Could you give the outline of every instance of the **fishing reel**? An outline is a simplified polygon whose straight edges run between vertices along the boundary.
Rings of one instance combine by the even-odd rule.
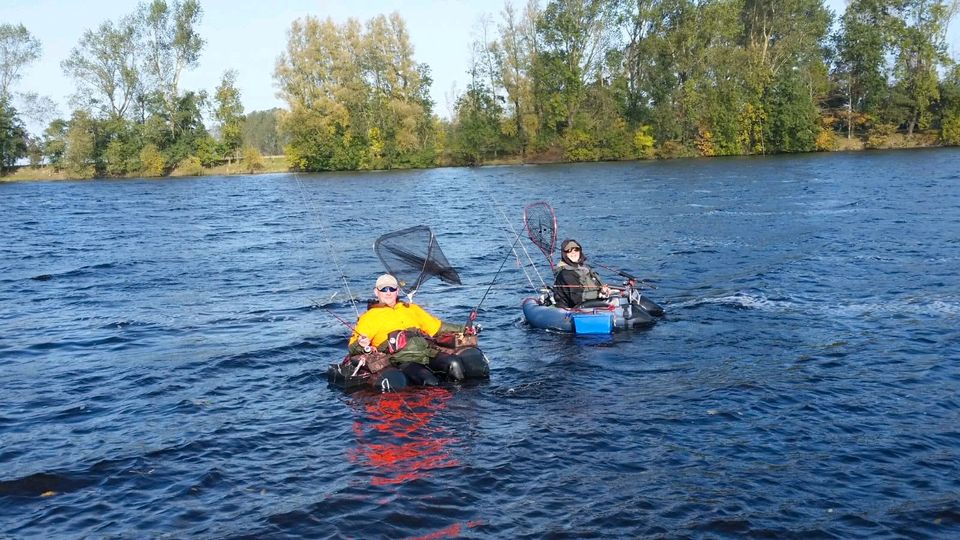
[[[541,293],[538,300],[541,305],[548,306],[555,305],[556,301],[554,296],[553,289],[549,287],[545,287],[540,289]]]

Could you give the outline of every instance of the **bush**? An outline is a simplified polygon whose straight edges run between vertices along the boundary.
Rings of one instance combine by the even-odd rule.
[[[147,177],[156,177],[163,176],[166,165],[165,160],[163,156],[154,144],[150,143],[143,148],[140,153],[140,161],[142,165],[141,173]]]
[[[877,149],[889,147],[891,138],[896,132],[896,127],[892,124],[878,124],[867,131],[867,139],[865,145],[866,148]]]
[[[944,115],[940,134],[940,138],[943,143],[947,145],[960,145],[960,114],[951,112]]]
[[[264,169],[264,161],[261,153],[256,147],[248,146],[243,149],[242,168],[251,173],[257,172]]]
[[[690,157],[690,153],[680,141],[665,141],[659,148],[657,152],[657,157],[661,159],[669,159],[685,157]]]
[[[648,125],[642,126],[634,133],[633,142],[637,157],[641,159],[650,159],[655,157],[654,149],[655,141],[654,137],[650,134],[652,127]]]
[[[600,157],[600,152],[594,143],[594,139],[585,130],[575,129],[567,132],[563,139],[562,143],[564,150],[564,156],[566,160],[573,162],[598,161]]]
[[[833,130],[829,129],[821,128],[815,142],[817,151],[831,151],[836,150],[838,146],[836,134]]]
[[[182,160],[171,174],[174,176],[201,176],[203,173],[203,166],[200,158],[196,156],[188,156],[186,159]]]
[[[703,157],[714,157],[717,153],[713,140],[713,133],[708,129],[702,126],[698,128],[698,132],[696,136],[695,142],[699,155]]]

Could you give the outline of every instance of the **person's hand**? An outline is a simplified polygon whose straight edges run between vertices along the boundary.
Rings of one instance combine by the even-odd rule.
[[[610,297],[611,288],[607,285],[603,285],[600,290],[600,296],[605,297]]]
[[[371,342],[370,338],[364,335],[359,335],[357,341],[360,346],[365,352],[370,352],[371,348]]]
[[[482,331],[482,326],[478,324],[475,324],[465,327],[464,334],[467,335],[477,335]]]

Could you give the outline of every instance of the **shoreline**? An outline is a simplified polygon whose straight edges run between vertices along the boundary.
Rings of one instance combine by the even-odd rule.
[[[132,175],[84,178],[67,176],[63,171],[58,172],[47,166],[36,168],[26,165],[18,167],[16,171],[0,177],[0,183],[48,181],[121,180],[126,179],[161,178],[180,178],[214,176],[238,176],[286,173],[299,172],[291,170],[284,155],[264,157],[264,167],[254,171],[243,168],[239,162],[232,163],[209,168],[202,168],[199,174],[181,174],[175,169],[165,176],[154,176]],[[868,147],[866,142],[859,138],[848,139],[837,137],[833,149],[813,152],[804,152],[796,154],[817,153],[854,152],[876,150],[903,150],[950,147],[939,142],[933,134],[917,133],[911,136],[896,134],[882,145]],[[570,164],[583,162],[556,159],[556,153],[545,152],[529,156],[525,160],[519,156],[486,161],[479,166]],[[750,157],[780,155],[784,154],[746,154],[735,156],[688,156],[662,157],[622,161],[658,161],[683,158],[708,159],[719,157]],[[431,168],[465,167],[470,165],[437,165]],[[313,171],[318,173],[329,172],[360,172],[358,171]]]

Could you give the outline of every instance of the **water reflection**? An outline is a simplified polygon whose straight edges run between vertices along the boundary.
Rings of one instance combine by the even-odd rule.
[[[357,399],[351,402],[358,412],[358,416],[353,425],[357,446],[347,454],[350,460],[356,464],[369,466],[373,473],[371,480],[372,485],[393,485],[428,477],[434,470],[459,466],[459,461],[451,456],[448,447],[459,440],[451,436],[448,428],[431,423],[438,412],[445,409],[451,397],[450,391],[442,388],[419,388],[415,391],[368,395],[357,395]]]

